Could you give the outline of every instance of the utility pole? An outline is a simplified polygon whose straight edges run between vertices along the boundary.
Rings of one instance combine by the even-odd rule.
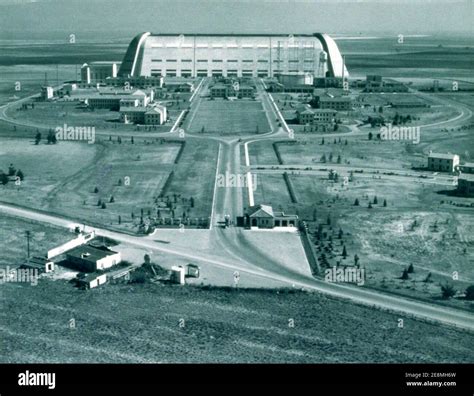
[[[29,263],[30,255],[30,243],[31,233],[30,231],[26,231],[27,245],[27,259]]]

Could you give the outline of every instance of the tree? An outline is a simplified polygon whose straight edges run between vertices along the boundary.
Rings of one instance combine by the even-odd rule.
[[[337,158],[337,163],[340,164],[341,164],[342,160],[340,153]]]
[[[144,257],[144,263],[148,265],[151,263],[151,259],[149,255],[150,254],[145,254]]]
[[[347,252],[346,247],[344,244],[342,253],[343,259],[345,259],[347,258]]]
[[[409,278],[408,270],[406,269],[404,269],[402,274],[400,278],[402,280],[408,280]]]
[[[383,202],[383,207],[387,207],[387,202],[385,198]]]
[[[56,136],[52,130],[50,130],[47,137],[47,143],[50,144],[55,144],[57,143],[57,139]]]
[[[114,203],[115,201],[114,196],[111,196],[109,202],[110,203]]]
[[[414,273],[414,268],[413,264],[410,264],[407,270],[408,273]]]
[[[24,180],[24,176],[23,172],[19,169],[16,173],[16,176],[20,179],[18,180],[22,181]]]
[[[370,209],[372,209],[372,203],[369,202],[368,207]]]
[[[452,285],[448,284],[443,284],[445,285],[441,285],[441,288],[442,298],[447,299],[448,299],[452,297],[456,294],[456,291]]]
[[[326,139],[322,138],[321,143],[321,145],[324,145],[325,144],[325,140]]]
[[[371,141],[373,137],[373,136],[372,132],[369,132],[368,135],[368,140]]]
[[[105,202],[102,202],[101,209],[106,209],[107,207]]]
[[[358,198],[356,198],[354,204],[354,206],[359,206],[359,202]]]
[[[326,163],[326,156],[327,155],[323,154],[320,159],[320,162]]]
[[[94,189],[94,193],[96,193],[96,195],[99,191],[98,187],[95,187]]]
[[[118,219],[118,223],[120,226],[121,222],[121,217],[119,214]]]
[[[131,144],[134,144],[134,139],[132,135],[131,140]]]
[[[331,218],[329,214],[328,214],[327,218],[327,222],[326,222],[329,227],[331,224]]]
[[[343,235],[343,231],[342,228],[340,228],[338,234],[338,239],[342,239]]]
[[[357,266],[358,266],[359,262],[359,257],[356,253],[354,256],[354,265]]]
[[[16,170],[14,166],[12,165],[14,164],[10,164],[10,165],[8,169],[8,176],[14,176],[16,172]]]
[[[193,208],[194,208],[195,202],[194,198],[192,197],[190,197],[190,207]]]
[[[474,300],[474,285],[469,285],[471,286],[468,286],[465,292],[465,298],[468,300]]]
[[[374,195],[373,204],[378,204],[378,200],[376,195],[375,197]]]
[[[9,179],[8,175],[4,173],[1,170],[0,173],[0,182],[2,185],[6,185],[9,181]]]
[[[35,140],[35,145],[38,145],[40,143],[41,139],[42,136],[40,132],[39,131],[36,133]]]

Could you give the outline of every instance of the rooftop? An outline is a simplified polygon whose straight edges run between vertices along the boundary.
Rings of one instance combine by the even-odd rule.
[[[429,158],[449,159],[453,160],[455,156],[456,158],[457,156],[456,154],[446,153],[430,153],[429,156]]]
[[[99,248],[93,247],[89,245],[82,245],[71,250],[66,253],[68,257],[72,257],[84,260],[90,262],[95,263],[99,260],[112,255],[118,254],[117,252],[103,248]]]
[[[273,209],[271,206],[267,205],[260,204],[249,208],[249,216],[252,217],[274,217]]]
[[[464,180],[474,182],[474,174],[461,174],[458,179],[459,180]]]
[[[144,113],[150,110],[150,108],[146,107],[136,106],[138,107],[123,106],[125,107],[120,107],[119,111],[122,112],[135,113],[139,113],[143,112]]]

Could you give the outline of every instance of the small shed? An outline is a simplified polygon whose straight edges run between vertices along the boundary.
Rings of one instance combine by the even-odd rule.
[[[55,270],[55,266],[54,262],[44,257],[35,257],[31,258],[25,263],[20,266],[20,268],[31,269],[37,269],[39,273],[49,273],[54,271]]]
[[[106,274],[90,273],[87,274],[83,273],[79,273],[76,279],[76,283],[78,287],[85,289],[90,289],[95,288],[107,282],[107,278]]]
[[[170,279],[172,283],[183,285],[185,284],[185,268],[182,266],[173,266],[171,269],[171,277]]]

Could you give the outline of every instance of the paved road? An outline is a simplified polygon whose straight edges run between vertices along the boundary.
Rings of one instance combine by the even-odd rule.
[[[188,230],[185,237],[189,239],[187,244],[173,245],[173,238],[167,230],[160,230],[152,237],[141,237],[128,235],[100,228],[88,227],[95,230],[97,234],[149,250],[154,250],[196,261],[202,261],[218,267],[234,270],[261,278],[263,284],[265,279],[278,281],[297,287],[316,291],[371,306],[398,312],[402,318],[408,315],[453,325],[468,329],[474,330],[474,316],[467,312],[393,296],[349,285],[333,284],[302,275],[287,268],[283,268],[245,240],[242,230],[237,228],[225,229],[215,227],[211,230]],[[212,139],[220,142],[220,157],[216,172],[224,175],[226,171],[236,175],[242,172],[240,161],[240,147],[244,144],[257,140],[287,136],[276,123],[277,116],[270,99],[259,83],[258,90],[268,115],[271,131],[267,134],[242,139],[211,137],[190,135],[190,139],[197,138]],[[215,222],[222,221],[225,214],[230,214],[233,218],[242,212],[242,190],[236,187],[216,187],[213,206]],[[75,220],[21,208],[6,204],[0,204],[0,211],[11,215],[69,228]],[[211,245],[215,248],[208,251],[193,248],[193,233],[211,232]],[[193,114],[198,109],[201,97],[196,94],[188,119],[192,120]],[[171,243],[163,246],[152,239],[169,239]]]
[[[397,312],[400,318],[404,318],[414,316],[428,320],[441,322],[474,331],[474,315],[468,312],[393,296],[353,286],[329,283],[302,275],[277,265],[250,246],[242,246],[243,238],[239,234],[244,231],[235,229],[229,230],[216,229],[217,240],[223,244],[225,250],[216,249],[209,252],[194,253],[191,247],[181,248],[174,247],[172,242],[165,246],[158,244],[151,238],[126,235],[121,233],[94,227],[88,227],[88,231],[95,230],[98,235],[108,237],[118,241],[147,249],[181,257],[194,261],[202,261],[215,266],[228,269],[237,270],[242,274],[260,277],[263,281],[267,279],[282,282],[295,287],[307,289],[342,298],[358,303]],[[75,221],[56,216],[37,212],[33,210],[20,208],[6,204],[0,204],[0,212],[19,217],[55,225],[69,229]],[[164,237],[170,237],[166,230],[161,230]],[[192,243],[192,232],[188,231],[187,235]],[[161,238],[156,233],[152,238]]]

